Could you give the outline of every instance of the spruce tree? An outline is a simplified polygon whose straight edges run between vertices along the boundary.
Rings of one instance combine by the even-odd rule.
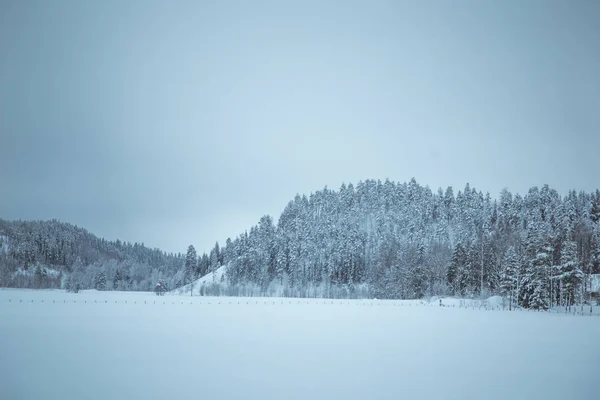
[[[452,294],[456,296],[460,295],[460,296],[464,295],[466,286],[464,278],[467,254],[461,243],[458,243],[455,248],[450,265],[449,265],[447,273],[447,280],[451,290]]]
[[[195,281],[196,277],[195,273],[197,264],[197,258],[196,251],[193,245],[190,245],[187,251],[184,269],[184,284],[190,284],[190,295],[194,294],[193,293],[193,282]]]
[[[561,273],[559,278],[561,285],[561,293],[564,305],[569,308],[575,304],[575,297],[582,282],[583,277],[583,273],[579,266],[577,258],[577,245],[573,240],[568,240],[564,243],[561,255]]]
[[[107,278],[105,272],[101,272],[95,276],[94,283],[94,285],[95,289],[101,291],[106,289],[106,284]]]
[[[500,280],[502,294],[509,298],[509,310],[512,310],[519,276],[519,261],[515,249],[511,246],[505,253],[502,263],[502,270]]]

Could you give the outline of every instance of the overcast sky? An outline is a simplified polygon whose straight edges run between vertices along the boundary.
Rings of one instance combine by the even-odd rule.
[[[187,1],[34,1],[0,0],[0,219],[58,219],[78,225],[109,239],[121,239],[180,253],[191,243],[201,252],[246,230],[267,212],[277,218],[293,195],[371,178],[404,182],[412,177],[435,190],[450,185],[462,190],[466,182],[495,197],[503,187],[522,194],[532,186],[547,183],[564,195],[569,189],[592,191],[600,186],[600,4],[593,0],[459,1]]]

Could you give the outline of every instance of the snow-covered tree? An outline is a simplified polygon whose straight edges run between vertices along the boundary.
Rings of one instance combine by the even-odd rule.
[[[514,247],[511,246],[506,252],[502,261],[501,284],[501,293],[509,299],[509,309],[512,310],[516,296],[517,285],[519,278],[519,259]]]
[[[190,284],[190,296],[193,292],[193,283],[197,278],[196,274],[197,262],[197,254],[195,249],[193,245],[189,245],[187,250],[184,268],[185,270],[184,280],[184,284]]]
[[[100,272],[95,276],[94,281],[94,286],[96,290],[100,290],[101,291],[106,289],[107,281],[106,273],[104,272]]]
[[[579,265],[577,255],[577,244],[571,240],[566,240],[563,246],[561,257],[560,274],[558,277],[560,284],[561,305],[568,307],[575,305],[575,299],[581,286],[583,278],[583,273]]]

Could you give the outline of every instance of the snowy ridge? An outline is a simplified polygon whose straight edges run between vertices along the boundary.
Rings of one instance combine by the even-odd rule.
[[[186,294],[196,296],[202,295],[201,294],[203,287],[214,284],[218,284],[222,283],[225,279],[225,274],[227,269],[227,265],[223,265],[214,271],[207,274],[203,276],[195,281],[191,283],[173,290],[170,294],[178,295],[182,295]]]

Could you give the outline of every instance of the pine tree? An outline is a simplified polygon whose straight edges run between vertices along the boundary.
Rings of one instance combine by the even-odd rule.
[[[512,310],[514,299],[515,301],[515,294],[519,277],[519,262],[517,254],[513,246],[511,246],[506,252],[502,264],[502,269],[500,281],[502,295],[509,297],[509,310]]]
[[[530,285],[532,292],[530,300],[530,305],[532,309],[544,310],[548,309],[550,305],[550,296],[549,273],[551,266],[550,247],[544,246],[537,254],[535,259],[530,264],[531,269],[530,274],[531,278]]]
[[[462,296],[465,294],[466,284],[464,277],[467,274],[465,269],[467,260],[467,254],[465,249],[460,242],[458,243],[455,248],[450,266],[449,266],[447,274],[447,280],[453,295],[458,295]]]
[[[43,284],[44,274],[42,273],[42,269],[40,265],[39,264],[36,266],[35,273],[35,288],[37,289],[42,288]]]
[[[594,223],[599,224],[600,224],[600,190],[596,190],[596,192],[593,196],[592,204],[592,208],[590,214],[590,218]]]
[[[220,267],[220,250],[218,242],[214,245],[216,246],[211,250],[209,258],[209,268],[208,272],[213,272]]]
[[[593,200],[592,209],[590,214],[590,218],[593,223],[592,226],[591,251],[590,261],[591,263],[591,274],[600,274],[600,190],[596,190],[595,194],[593,196]]]
[[[208,273],[209,269],[209,264],[210,264],[208,255],[205,252],[200,258],[199,256],[198,265],[198,271],[199,271],[198,275],[200,276],[204,276]]]
[[[565,241],[561,255],[561,273],[559,277],[561,286],[561,295],[564,305],[569,308],[575,304],[575,297],[582,282],[583,278],[583,273],[579,266],[577,259],[577,244],[571,240]]]
[[[526,308],[543,309],[547,309],[550,304],[549,298],[550,286],[550,275],[552,260],[551,256],[552,250],[548,245],[545,237],[544,226],[540,221],[538,211],[539,213],[538,191],[535,187],[530,190],[530,194],[534,197],[528,200],[533,208],[531,208],[529,218],[531,221],[528,226],[523,269],[520,274],[519,287],[519,301],[520,305]]]
[[[123,277],[120,269],[117,269],[113,280],[113,290],[117,290],[123,279]]]
[[[196,251],[193,245],[188,246],[184,268],[184,284],[190,284],[190,295],[194,294],[193,293],[193,283],[197,277],[196,277],[195,273],[197,262],[197,258]]]
[[[94,282],[94,286],[96,290],[102,291],[106,289],[106,284],[107,278],[105,273],[101,272],[95,276]]]

